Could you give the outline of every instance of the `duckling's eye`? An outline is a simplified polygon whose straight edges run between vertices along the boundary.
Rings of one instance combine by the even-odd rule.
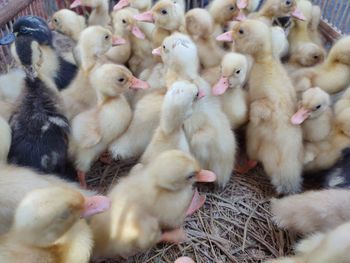
[[[235,6],[231,5],[229,6],[229,10],[233,11],[235,8]]]
[[[53,22],[58,23],[58,20],[56,18],[52,20],[55,21]]]
[[[126,20],[124,19],[122,19],[122,23],[126,24]]]
[[[290,0],[288,0],[285,2],[286,6],[290,6],[292,3],[292,1]]]
[[[108,35],[106,35],[105,38],[105,40],[108,40],[110,36]]]
[[[117,80],[121,83],[124,82],[125,79],[124,78],[120,78]]]
[[[196,176],[197,172],[193,172],[191,173],[187,176],[187,180],[191,180],[192,179]]]
[[[321,105],[317,105],[315,108],[315,110],[317,110],[321,108]]]
[[[244,34],[244,30],[243,29],[239,29],[239,34],[243,35]]]
[[[163,9],[162,11],[161,9],[161,14],[166,15],[168,13],[167,10]]]
[[[235,73],[238,75],[239,73],[240,75],[241,70],[237,70]]]

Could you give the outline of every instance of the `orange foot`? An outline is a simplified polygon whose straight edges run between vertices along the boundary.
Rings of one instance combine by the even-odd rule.
[[[87,184],[85,179],[86,177],[86,173],[82,171],[78,171],[77,174],[78,179],[81,186],[82,187],[85,189],[87,189]]]
[[[246,159],[242,165],[238,165],[238,163],[235,168],[235,171],[241,174],[244,174],[248,172],[252,169],[256,167],[258,163],[257,161],[251,160]]]
[[[205,202],[206,198],[205,196],[200,196],[197,189],[195,189],[195,191],[191,201],[190,205],[187,210],[186,212],[186,216],[189,216],[193,214],[203,206]]]
[[[103,152],[99,159],[99,161],[103,163],[103,164],[107,164],[108,165],[112,164],[113,160],[109,153],[108,152],[104,152],[104,154]]]
[[[186,240],[187,237],[185,231],[182,229],[184,228],[179,228],[172,230],[163,232],[162,235],[161,240],[162,242],[175,243],[180,243]]]

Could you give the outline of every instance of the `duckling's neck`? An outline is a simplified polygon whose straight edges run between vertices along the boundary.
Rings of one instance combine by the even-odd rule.
[[[108,1],[103,0],[95,7],[91,13],[89,20],[89,24],[92,25],[98,25],[107,26],[110,21],[108,12],[109,10]]]
[[[270,64],[276,61],[276,60],[273,56],[271,52],[263,51],[259,51],[261,52],[258,52],[253,56],[255,63],[264,64]]]
[[[101,106],[105,104],[109,101],[118,99],[120,97],[119,95],[113,96],[109,96],[111,95],[104,94],[100,92],[96,91],[97,95],[97,105]]]

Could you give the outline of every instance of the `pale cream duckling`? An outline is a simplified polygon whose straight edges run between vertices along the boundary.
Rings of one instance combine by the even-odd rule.
[[[130,123],[132,116],[132,111],[123,93],[130,88],[148,88],[148,84],[132,76],[131,72],[123,66],[112,64],[104,64],[93,71],[90,77],[91,86],[97,91],[98,100],[97,105],[88,110],[77,115],[72,121],[72,134],[70,142],[70,153],[75,159],[76,166],[78,170],[78,177],[83,185],[86,186],[85,179],[86,172],[88,172],[92,163],[107,149],[110,143],[124,133]]]
[[[90,229],[83,218],[106,210],[109,206],[109,200],[106,198],[86,198],[78,192],[66,188],[58,187],[52,187],[35,190],[27,194],[17,207],[12,226],[8,233],[0,236],[0,261],[4,263],[17,263],[21,262],[36,263],[67,263],[65,262],[85,263],[89,262],[93,244],[93,237]]]
[[[196,46],[189,36],[179,33],[175,33],[171,36],[166,38],[161,46],[152,53],[161,55],[163,61],[166,66],[167,71],[166,78],[166,86],[169,88],[175,82],[179,80],[187,80],[191,82],[201,89],[206,96],[194,105],[192,116],[185,121],[184,126],[185,133],[190,145],[191,152],[200,163],[203,168],[211,170],[217,174],[218,178],[217,182],[219,186],[224,187],[230,179],[235,161],[236,145],[235,135],[231,130],[229,122],[226,116],[221,109],[219,100],[215,97],[209,95],[211,88],[207,82],[199,76],[199,60]]]
[[[167,150],[178,149],[184,152],[190,153],[189,144],[183,130],[184,121],[191,116],[193,109],[193,104],[197,102],[197,100],[202,98],[203,95],[195,85],[185,81],[178,81],[172,85],[166,94],[163,102],[159,126],[156,130],[150,143],[143,154],[140,162],[143,164],[147,164],[154,160],[159,154]]]
[[[302,125],[303,135],[304,141],[311,142],[317,142],[326,139],[329,135],[333,127],[333,112],[331,108],[331,103],[329,94],[317,87],[309,89],[302,94],[302,98],[300,102],[300,106],[298,111],[294,114],[291,120],[294,125]]]
[[[350,252],[349,253],[350,240],[349,235],[350,227],[350,223],[348,222],[335,228],[334,230],[323,233],[317,233],[313,234],[299,242],[296,247],[296,256],[281,258],[274,260],[270,260],[265,263],[309,263],[313,262],[322,263],[345,263],[349,262]]]
[[[251,55],[254,60],[249,79],[249,89],[250,109],[249,122],[247,128],[247,152],[250,159],[260,161],[278,193],[294,193],[301,190],[302,177],[301,179],[303,155],[302,132],[300,127],[292,125],[290,119],[294,113],[296,108],[296,93],[291,81],[281,63],[273,56],[271,40],[271,30],[265,23],[255,20],[247,20],[237,23],[232,30],[225,36],[235,41],[235,49],[240,53]]]
[[[9,124],[4,118],[0,116],[0,135],[1,133],[0,139],[1,137],[0,144],[0,163],[5,163],[7,162],[7,158],[11,144],[11,129]]]
[[[86,22],[84,17],[80,15],[79,15],[75,12],[68,9],[62,9],[54,13],[49,24],[49,26],[51,30],[55,30],[71,38],[76,42],[78,42],[81,33],[86,27]]]
[[[103,55],[114,45],[118,45],[122,43],[121,39],[114,37],[110,31],[100,26],[92,26],[87,28],[82,32],[75,50],[75,56],[79,63],[78,63],[80,67],[76,77],[66,90],[61,91],[63,102],[66,112],[66,117],[71,120],[75,116],[81,112],[90,108],[97,104],[97,98],[95,90],[90,86],[89,76],[98,62],[98,59]]]
[[[212,1],[208,8],[208,10],[212,17],[214,21],[214,37],[218,36],[219,35],[223,32],[224,27],[226,27],[230,21],[235,20],[241,21],[242,20],[246,18],[241,10],[241,9],[245,8],[247,3],[243,0],[216,0]]]
[[[71,9],[81,6],[85,6],[93,8],[92,9],[92,11],[88,19],[88,24],[89,26],[96,25],[104,26],[105,27],[109,25],[111,20],[109,14],[109,1],[107,0],[75,0],[70,6]]]
[[[272,199],[271,204],[271,211],[273,215],[273,220],[278,227],[290,230],[300,234],[308,234],[320,231],[328,231],[338,226],[339,225],[350,221],[350,213],[348,208],[350,204],[350,191],[347,189],[326,189],[328,190],[308,191],[304,193],[287,197],[280,199]]]
[[[197,46],[198,50],[198,54],[201,66],[205,69],[219,65],[224,54],[224,51],[218,45],[213,37],[213,33],[214,27],[213,19],[208,11],[204,9],[200,8],[194,8],[187,12],[185,16],[186,27],[186,31],[191,37]]]
[[[311,68],[301,69],[294,72],[291,76],[295,84],[297,91],[304,91],[309,88],[316,86],[331,94],[336,93],[346,88],[350,83],[350,35],[337,41],[331,49],[325,61],[321,64]]]
[[[112,200],[112,206],[109,212],[94,216],[91,222],[95,240],[94,258],[107,257],[128,256],[142,250],[146,250],[162,240],[170,239],[164,235],[160,234],[162,229],[177,229],[182,225],[186,215],[190,214],[203,205],[205,198],[199,196],[198,192],[192,188],[195,182],[211,182],[215,180],[216,176],[212,172],[200,169],[198,162],[191,156],[178,150],[171,150],[163,153],[156,157],[156,159],[147,165],[135,168],[133,170],[128,177],[121,179],[119,183],[112,188],[108,195]],[[176,231],[173,237],[176,238]]]
[[[248,59],[243,55],[236,53],[229,53],[224,56],[221,65],[221,76],[217,84],[214,86],[212,91],[215,96],[219,96],[223,110],[230,122],[231,128],[236,129],[248,122],[248,95],[246,90],[244,90],[244,85],[246,84],[251,66]]]
[[[134,16],[134,18],[140,21],[149,22],[154,23],[156,28],[153,32],[152,37],[152,46],[156,47],[160,46],[165,38],[170,35],[174,32],[183,32],[185,29],[185,16],[184,11],[182,5],[173,1],[169,0],[161,0],[154,5],[151,10]]]
[[[343,93],[341,97],[336,103],[334,106],[334,111],[336,119],[336,121],[343,123],[346,123],[346,120],[349,120],[350,116],[350,88],[347,88],[345,92]]]
[[[129,6],[138,10],[141,12],[145,12],[150,9],[152,5],[152,1],[150,0],[119,0],[118,2],[113,8],[114,11],[117,11],[125,7],[129,7]]]

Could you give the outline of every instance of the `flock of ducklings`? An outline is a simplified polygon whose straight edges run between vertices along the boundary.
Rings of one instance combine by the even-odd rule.
[[[49,24],[39,17],[29,16],[19,18],[14,25],[13,32],[0,40],[1,45],[11,44],[11,52],[20,67],[0,77],[0,261],[4,263],[39,262],[85,263],[92,259],[128,257],[162,242],[181,243],[186,237],[182,222],[203,205],[206,200],[193,185],[197,182],[214,183],[222,189],[229,181],[233,170],[244,173],[260,163],[278,194],[293,196],[272,200],[272,211],[276,225],[304,234],[317,233],[302,241],[296,248],[296,256],[268,261],[301,263],[312,262],[349,262],[350,231],[350,197],[349,188],[350,132],[350,78],[350,37],[341,38],[327,51],[318,30],[321,11],[308,0],[268,0],[257,10],[260,0],[213,0],[207,9],[197,8],[185,12],[184,0],[160,0],[152,6],[151,0],[120,0],[109,13],[109,0],[75,0],[70,7],[88,6],[93,9],[88,19],[71,10],[63,9],[53,15]],[[140,156],[139,163],[103,197],[88,189],[84,178],[96,159],[106,162]],[[71,38],[76,44],[72,52],[59,54],[54,48],[52,29]],[[327,189],[298,194],[302,189],[303,175],[319,179]],[[234,133],[239,129],[246,129],[246,158],[238,164],[238,144]],[[345,91],[338,100],[332,99],[333,94]],[[175,262],[194,262],[184,256]]]

